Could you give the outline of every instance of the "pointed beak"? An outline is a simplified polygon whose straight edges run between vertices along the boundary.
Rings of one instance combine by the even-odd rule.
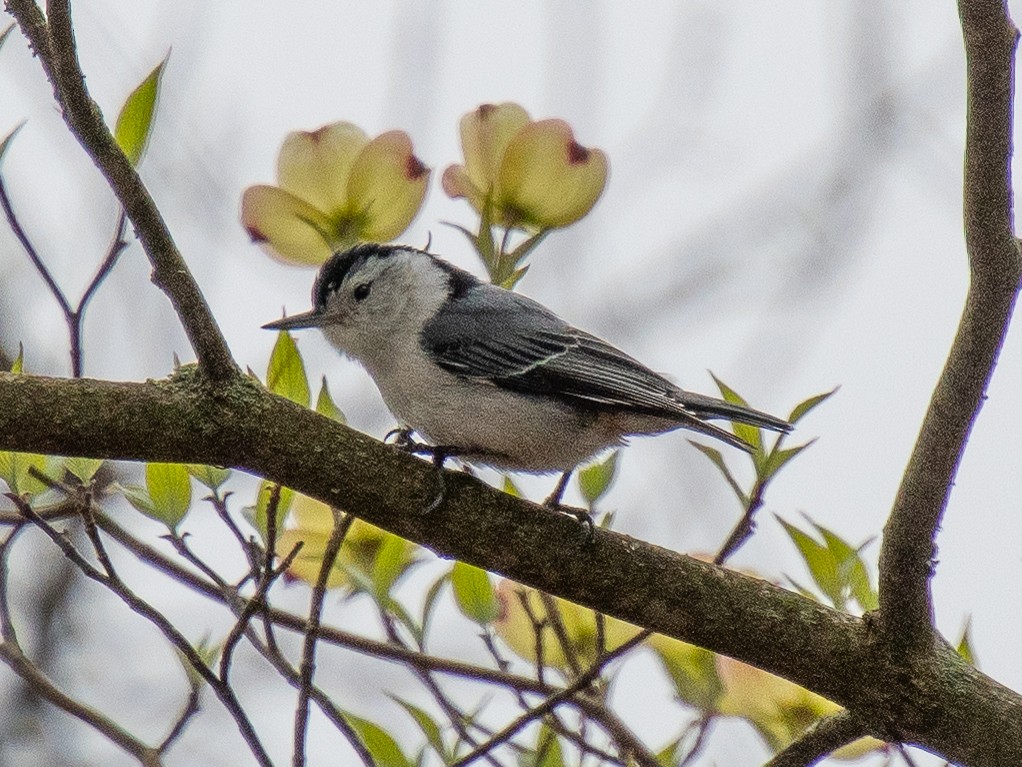
[[[292,330],[316,327],[321,326],[327,319],[327,315],[313,310],[308,312],[283,318],[279,320],[265,324],[261,328],[272,330]]]

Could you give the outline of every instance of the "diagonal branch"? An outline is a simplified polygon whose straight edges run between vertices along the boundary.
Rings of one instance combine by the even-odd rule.
[[[980,408],[1013,312],[1022,272],[1018,243],[1012,232],[1012,199],[1010,174],[1014,55],[1018,34],[1002,3],[995,0],[961,0],[960,7],[968,69],[968,98],[964,190],[965,235],[971,279],[961,323],[932,398],[885,529],[880,558],[879,586],[881,625],[898,651],[932,642],[932,604],[929,583],[933,570],[935,539],[965,445]]]
[[[153,267],[152,280],[170,299],[183,326],[203,371],[211,381],[225,381],[238,374],[227,344],[148,190],[127,158],[117,145],[87,89],[78,59],[67,0],[49,0],[46,19],[32,0],[6,0],[6,8],[14,17],[35,51],[53,88],[67,125],[102,173],[130,219]]]

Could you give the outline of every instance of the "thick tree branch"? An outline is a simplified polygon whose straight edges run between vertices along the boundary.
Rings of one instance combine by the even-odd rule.
[[[960,7],[968,69],[968,98],[964,190],[965,233],[971,279],[961,323],[937,385],[885,529],[880,558],[880,622],[898,652],[934,641],[930,588],[936,535],[965,445],[980,408],[1013,312],[1022,272],[1018,243],[1012,232],[1012,198],[1010,172],[1015,47],[1018,33],[999,0],[961,0]]]
[[[50,0],[45,20],[33,0],[6,0],[6,9],[13,15],[41,61],[69,128],[103,174],[135,227],[136,233],[153,267],[152,280],[170,298],[204,373],[213,381],[226,380],[239,373],[225,340],[151,196],[134,168],[117,145],[88,91],[79,65],[67,0]]]
[[[446,501],[427,517],[421,513],[436,489],[433,466],[269,393],[245,377],[212,389],[194,368],[185,367],[172,380],[141,384],[58,379],[0,374],[0,449],[121,459],[177,461],[237,467],[272,479],[431,548],[442,556],[457,558],[614,616],[739,659],[795,681],[847,707],[869,727],[891,739],[918,744],[970,765],[1022,763],[1022,698],[966,665],[948,646],[938,643],[907,667],[894,665],[868,622],[835,611],[779,587],[598,528],[589,544],[574,520],[494,490],[461,473],[448,473]]]

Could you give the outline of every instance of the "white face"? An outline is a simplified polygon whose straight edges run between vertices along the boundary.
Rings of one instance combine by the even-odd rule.
[[[410,343],[417,343],[420,330],[447,298],[448,277],[426,254],[402,250],[383,257],[372,256],[344,275],[340,284],[327,283],[324,288],[321,328],[329,341],[341,351],[371,367],[393,353],[398,353]]]

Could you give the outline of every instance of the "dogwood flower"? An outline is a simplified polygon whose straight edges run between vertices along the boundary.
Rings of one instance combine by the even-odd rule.
[[[561,119],[531,120],[522,106],[508,102],[498,105],[483,105],[462,117],[459,127],[465,164],[448,166],[442,177],[443,190],[453,198],[465,198],[480,215],[489,215],[491,222],[505,227],[539,231],[568,226],[588,214],[606,186],[608,167],[607,156],[603,151],[582,146],[576,141],[570,125]]]
[[[277,186],[255,185],[244,191],[241,220],[252,239],[274,257],[290,263],[320,265],[334,252],[360,241],[386,242],[395,238],[407,229],[423,202],[431,171],[413,154],[411,138],[403,131],[389,131],[370,140],[363,130],[349,122],[336,122],[311,132],[295,132],[287,135],[277,161]]]

